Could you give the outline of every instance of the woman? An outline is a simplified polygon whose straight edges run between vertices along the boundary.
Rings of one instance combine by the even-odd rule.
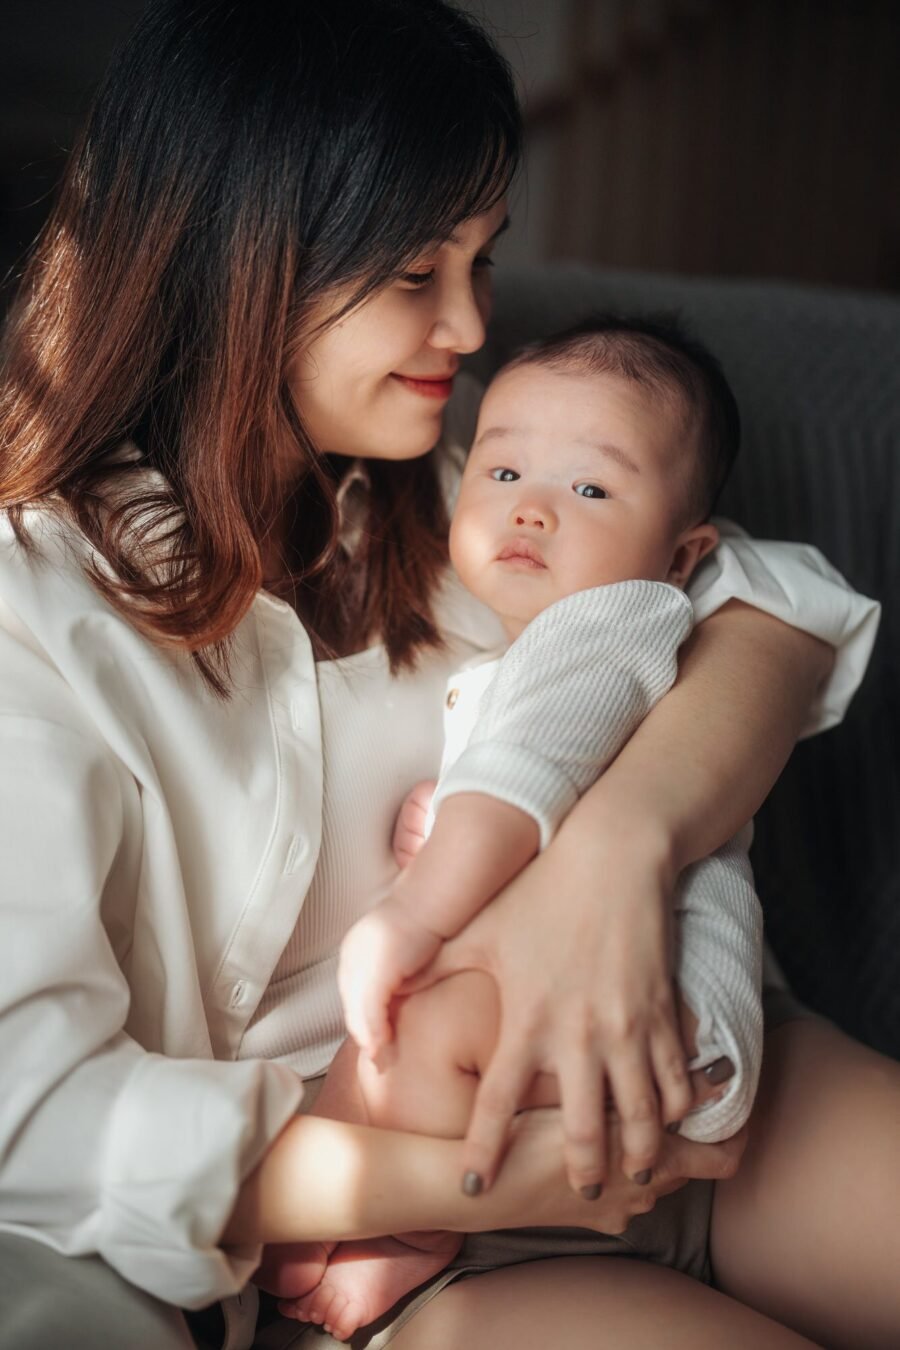
[[[28,274],[9,335],[0,420],[4,525],[0,587],[4,951],[12,953],[3,996],[2,1255],[10,1346],[192,1343],[181,1313],[242,1289],[260,1260],[260,1244],[441,1227],[468,1230],[551,1223],[615,1231],[684,1178],[730,1174],[738,1152],[660,1140],[655,1084],[674,1120],[691,1102],[665,958],[666,900],[678,870],[734,832],[768,791],[830,666],[823,643],[743,604],[727,604],[698,628],[679,682],[541,857],[445,958],[482,964],[498,977],[506,1029],[466,1147],[297,1116],[299,1077],[320,1074],[341,1035],[332,960],[342,932],[384,879],[386,825],[408,785],[427,775],[437,749],[433,699],[449,663],[485,644],[484,616],[463,605],[445,574],[445,490],[452,490],[452,431],[431,457],[459,356],[480,346],[490,303],[488,269],[520,138],[509,75],[478,31],[438,0],[273,0],[261,7],[176,0],[154,7],[111,71]],[[895,1070],[816,1024],[781,1026],[748,1164],[715,1201],[712,1254],[720,1284],[792,1324],[847,1344],[841,1301],[815,1275],[855,1208],[831,1183],[857,1155],[884,1169],[888,1123],[897,1119]],[[386,1333],[399,1346],[639,1343],[664,1325],[666,1344],[804,1345],[802,1337],[702,1285],[649,1265],[575,1259],[499,1271],[453,1285]],[[872,1346],[883,1344],[892,1295],[878,1222],[855,1236],[858,1270],[841,1250],[848,1287],[869,1303]],[[496,1156],[520,1086],[537,1066],[560,1073],[564,1112],[521,1120],[496,1181]],[[786,1209],[805,1272],[784,1292],[776,1252]],[[622,1119],[620,1148],[601,1139],[600,1075],[607,1076]],[[820,1126],[815,1146],[790,1127],[812,1100]],[[476,1202],[458,1192],[464,1167],[493,1183]],[[844,1056],[839,1080],[823,1079],[820,1045]],[[853,600],[834,585],[832,637]],[[231,1345],[250,1343],[232,1300]],[[870,1208],[888,1202],[885,1184],[862,1191]]]

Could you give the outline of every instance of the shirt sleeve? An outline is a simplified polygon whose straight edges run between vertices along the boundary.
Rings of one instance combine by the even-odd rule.
[[[467,746],[441,776],[431,806],[435,812],[448,796],[462,792],[480,792],[510,803],[533,817],[538,824],[542,849],[579,796],[594,782],[657,700],[669,689],[677,673],[677,649],[691,629],[691,605],[682,592],[664,583],[636,580],[576,592],[543,610],[507,650],[483,695]]]
[[[0,949],[4,954],[4,977],[0,990],[0,1054],[4,1085],[0,1124],[0,1225],[73,1256],[97,1253],[132,1283],[173,1304],[196,1308],[240,1289],[259,1261],[259,1248],[223,1250],[217,1244],[242,1182],[299,1104],[301,1083],[288,1069],[266,1063],[180,1060],[144,1051],[125,1031],[130,992],[120,962],[127,963],[127,941],[104,925],[123,847],[126,795],[137,791],[132,779],[78,712],[63,683],[50,666],[0,631],[0,858]],[[166,998],[165,976],[160,970],[159,999]]]
[[[698,624],[730,600],[736,598],[824,641],[836,649],[836,658],[830,677],[820,691],[803,730],[803,738],[839,724],[864,675],[878,629],[880,604],[854,591],[818,550],[810,545],[753,539],[731,522],[718,520],[721,542],[697,570],[687,589]]]

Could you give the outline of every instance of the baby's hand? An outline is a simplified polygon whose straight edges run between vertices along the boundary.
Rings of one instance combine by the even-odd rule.
[[[389,1016],[391,998],[400,991],[403,982],[424,968],[439,951],[442,940],[440,936],[417,923],[408,906],[392,895],[354,924],[341,943],[338,971],[338,984],[348,1032],[364,1053],[374,1059],[380,1049],[392,1039],[393,1031]]]
[[[400,809],[395,826],[392,841],[392,847],[395,860],[400,868],[406,868],[419,851],[425,841],[425,824],[436,784],[434,780],[428,780],[416,784],[406,797]]]

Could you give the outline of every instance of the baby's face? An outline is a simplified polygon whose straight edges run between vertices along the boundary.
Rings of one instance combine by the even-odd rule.
[[[451,527],[449,552],[465,586],[502,618],[511,637],[554,600],[602,584],[638,578],[684,582],[677,570],[689,471],[695,453],[676,400],[654,400],[638,386],[617,376],[570,374],[530,364],[500,374],[486,392]]]

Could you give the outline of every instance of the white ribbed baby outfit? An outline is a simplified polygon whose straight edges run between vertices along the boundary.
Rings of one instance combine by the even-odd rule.
[[[445,748],[432,814],[448,796],[462,792],[485,792],[517,807],[536,819],[543,849],[578,797],[595,781],[677,676],[677,650],[692,628],[693,607],[683,592],[660,582],[634,580],[580,591],[542,610],[502,656],[483,657],[451,676],[445,701]],[[709,1142],[731,1137],[748,1119],[756,1089],[762,1058],[762,915],[747,854],[750,829],[715,853],[685,871],[676,894],[676,981],[698,1020],[696,1069],[727,1054],[736,1068],[722,1098],[687,1117],[680,1131],[689,1138]]]

